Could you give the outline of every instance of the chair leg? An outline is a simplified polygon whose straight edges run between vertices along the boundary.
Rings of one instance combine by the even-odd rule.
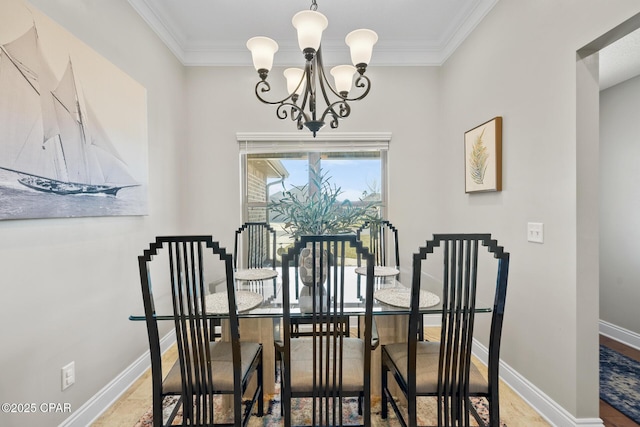
[[[388,413],[388,406],[387,397],[386,393],[388,389],[388,382],[387,373],[388,371],[383,361],[381,364],[381,418],[386,420]]]
[[[407,398],[408,420],[408,425],[411,427],[417,427],[417,398],[418,397],[414,396],[409,397],[407,392]]]
[[[364,427],[371,427],[372,424],[371,419],[371,396],[369,395],[363,397],[364,403],[364,410],[362,415],[363,417],[363,421]]]
[[[281,415],[283,416],[284,420],[284,427],[291,427],[291,397],[287,398],[281,394]]]
[[[248,422],[250,415],[249,408],[247,408],[246,414],[243,419],[243,410],[242,403],[243,397],[241,392],[236,391],[233,395],[233,401],[234,425],[239,426],[246,427],[246,422]],[[211,404],[213,403],[211,400]]]
[[[489,402],[489,414],[490,416],[489,427],[500,427],[500,414],[499,405],[498,392],[493,393]]]
[[[163,427],[163,422],[162,403],[163,399],[161,395],[160,397],[153,395],[153,427]]]
[[[279,374],[280,376],[279,381],[281,385],[280,396],[280,415],[282,419],[284,415],[284,403],[282,387],[283,381],[284,364],[282,359],[282,355],[277,351],[276,352],[276,357],[277,361],[276,362],[279,366]],[[278,382],[278,378],[277,377],[275,382]],[[276,372],[276,377],[278,375]]]
[[[257,415],[261,418],[264,414],[264,406],[263,371],[263,354],[261,350],[259,364],[256,371],[257,375],[257,387],[259,387],[258,406],[258,411]]]

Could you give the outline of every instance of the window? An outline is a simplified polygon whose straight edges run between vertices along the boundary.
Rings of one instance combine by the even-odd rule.
[[[283,219],[274,217],[268,208],[269,201],[275,197],[279,197],[284,189],[288,190],[305,185],[311,186],[320,173],[327,175],[332,185],[338,186],[341,190],[340,199],[358,203],[362,200],[380,202],[383,216],[387,201],[386,168],[387,164],[386,159],[390,135],[355,135],[332,134],[330,140],[320,139],[300,141],[300,134],[287,134],[280,136],[280,140],[272,135],[263,136],[253,134],[242,136],[238,135],[242,165],[243,215],[242,221],[269,221],[277,231],[279,248],[291,244],[288,236],[281,227]]]

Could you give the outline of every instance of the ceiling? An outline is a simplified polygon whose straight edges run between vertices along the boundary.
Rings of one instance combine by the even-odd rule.
[[[368,28],[377,32],[379,36],[371,62],[372,66],[406,65],[413,66],[442,65],[499,0],[318,0],[318,11],[328,17],[329,25],[323,35],[323,57],[328,65],[350,62],[348,50],[343,38],[353,29]],[[254,36],[260,35],[274,38],[280,46],[274,60],[274,66],[299,65],[302,60],[297,44],[295,30],[291,24],[291,18],[296,12],[309,9],[311,0],[127,0],[185,66],[207,65],[216,66],[251,65],[251,56],[245,41]],[[601,50],[600,69],[601,88],[609,87],[640,73],[640,30]]]
[[[629,34],[599,51],[600,71],[600,85],[601,91],[605,89],[635,76],[640,75],[640,29]]]

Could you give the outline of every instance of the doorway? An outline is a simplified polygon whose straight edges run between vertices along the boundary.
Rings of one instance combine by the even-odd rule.
[[[610,125],[602,122],[602,101],[605,96],[610,98],[608,92],[601,97],[601,82],[604,89],[619,84],[632,75],[628,75],[613,83],[599,78],[599,69],[612,59],[607,57],[616,43],[624,43],[626,38],[635,37],[634,32],[640,28],[640,14],[631,18],[603,35],[578,51],[577,72],[577,142],[578,194],[577,208],[578,226],[578,247],[583,243],[591,243],[591,249],[585,249],[578,252],[578,280],[580,284],[581,265],[590,260],[597,264],[587,272],[593,279],[587,279],[588,284],[580,289],[580,293],[598,292],[600,296],[595,303],[584,302],[586,298],[579,298],[578,314],[585,313],[588,308],[594,309],[598,314],[598,326],[595,331],[588,332],[586,327],[580,331],[586,337],[578,344],[590,348],[590,357],[598,359],[598,354],[593,355],[592,345],[605,324],[606,332],[613,332],[625,330],[607,322],[608,313],[603,308],[612,293],[621,291],[625,277],[620,277],[620,267],[609,268],[609,263],[619,262],[622,254],[632,252],[628,246],[620,245],[619,237],[615,243],[617,250],[610,247],[614,234],[606,221],[610,220],[609,211],[624,212],[619,209],[611,209],[611,191],[618,188],[610,182],[613,176],[626,169],[621,164],[611,168],[611,147],[607,144],[611,142],[602,136],[602,131]],[[601,405],[601,416],[606,426],[613,426],[620,414],[612,413],[608,407]],[[616,312],[610,320],[625,325],[621,313],[624,308],[617,304]],[[624,221],[618,214],[614,228],[619,230]],[[599,372],[586,375],[593,380],[599,380]],[[637,299],[628,295],[621,301],[637,301]],[[625,326],[640,332],[640,327],[629,326],[628,321]],[[594,171],[602,178],[593,179]],[[608,255],[615,251],[618,255],[612,258]],[[590,196],[586,186],[592,187]],[[628,226],[622,234],[629,234]],[[628,309],[635,313],[635,306]],[[614,275],[609,274],[611,270],[616,270]],[[624,333],[618,339],[624,340]],[[588,117],[593,121],[587,124]],[[606,338],[603,342],[611,344]],[[634,157],[631,152],[627,157]],[[640,233],[640,222],[637,227]],[[606,205],[610,210],[602,208]],[[602,295],[606,296],[601,302]]]

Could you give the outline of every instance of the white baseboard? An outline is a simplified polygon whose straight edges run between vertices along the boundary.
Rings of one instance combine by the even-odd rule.
[[[604,427],[603,421],[599,418],[589,418],[577,419],[569,413],[552,399],[507,364],[502,361],[500,363],[500,378],[512,389],[543,418],[553,426],[558,427]],[[485,346],[474,340],[473,349],[473,354],[486,365],[488,360],[488,351]]]
[[[600,320],[599,325],[599,333],[620,342],[630,347],[640,350],[640,335],[634,332],[615,325],[602,320]]]
[[[85,427],[90,425],[119,398],[136,380],[150,368],[150,355],[148,350],[132,364],[102,389],[79,408],[68,418],[61,423],[58,427]],[[160,340],[161,352],[164,353],[176,340],[175,331],[173,330]]]

